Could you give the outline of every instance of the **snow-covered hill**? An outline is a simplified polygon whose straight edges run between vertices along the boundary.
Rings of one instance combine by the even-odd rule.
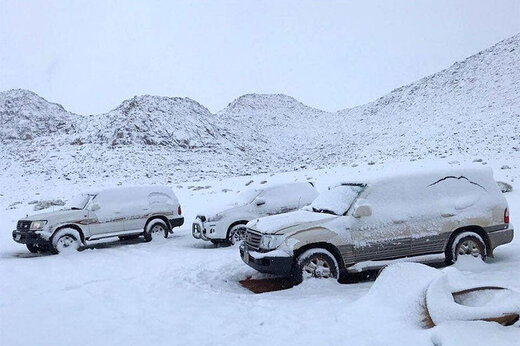
[[[165,182],[344,165],[453,156],[464,159],[502,160],[507,165],[511,155],[520,157],[520,35],[516,35],[438,73],[398,89],[366,105],[332,113],[309,107],[289,96],[279,94],[271,95],[248,94],[238,98],[217,114],[212,114],[197,102],[186,98],[147,96],[138,96],[123,102],[120,106],[105,114],[84,116],[73,114],[29,91],[15,90],[0,93],[1,138],[0,169],[15,180],[31,180],[32,174],[43,175],[49,179],[89,179],[102,182],[106,177],[116,177],[122,181],[139,181],[150,178]]]
[[[445,70],[406,86],[399,88],[371,103],[352,109],[345,110],[337,113],[347,119],[345,131],[353,129],[351,137],[364,155],[377,155],[381,158],[393,155],[421,157],[466,154],[473,156],[504,156],[520,151],[520,35],[516,35],[490,48],[453,65]]]
[[[182,148],[215,147],[220,134],[212,122],[213,115],[204,107],[195,101],[188,98],[173,97],[165,97],[145,95],[146,96],[137,96],[125,101],[115,109],[105,114],[90,116],[85,132],[87,141],[92,142],[109,144],[110,146],[125,145],[156,145],[177,146]]]
[[[33,92],[26,90],[17,89],[0,92],[0,141],[4,142],[12,140],[29,140],[58,133],[72,133],[75,129],[75,124],[78,119],[76,115],[65,110],[61,105],[49,102],[44,99]]]

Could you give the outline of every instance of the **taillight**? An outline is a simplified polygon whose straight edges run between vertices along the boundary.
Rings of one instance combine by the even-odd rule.
[[[178,215],[182,215],[182,210],[180,205],[179,204],[178,211]]]
[[[505,224],[509,224],[509,212],[507,207],[504,211],[504,222]]]

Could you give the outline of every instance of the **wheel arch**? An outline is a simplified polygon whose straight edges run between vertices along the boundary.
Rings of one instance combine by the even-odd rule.
[[[73,224],[65,224],[56,228],[49,239],[52,245],[52,243],[53,239],[56,233],[65,228],[71,228],[77,231],[78,231],[79,234],[81,239],[80,240],[82,244],[85,244],[85,236],[83,231],[80,226]]]
[[[144,230],[145,232],[148,226],[153,220],[157,220],[158,219],[164,222],[165,222],[166,226],[169,232],[171,229],[171,227],[169,221],[167,217],[163,215],[155,215],[148,218],[144,226],[143,232]]]
[[[237,220],[230,224],[228,228],[227,227],[226,235],[226,239],[229,239],[229,235],[232,228],[237,225],[242,224],[246,224],[250,221],[248,220]]]
[[[330,243],[326,242],[320,242],[316,243],[310,243],[302,246],[294,250],[294,261],[296,262],[298,257],[306,251],[310,249],[317,249],[321,248],[326,250],[330,252],[335,258],[338,264],[340,271],[345,268],[345,263],[344,265],[343,259],[339,250],[336,246]]]
[[[484,242],[485,248],[485,252],[486,256],[492,256],[492,252],[490,240],[488,235],[484,228],[480,226],[476,225],[469,225],[471,226],[466,226],[455,229],[451,234],[449,239],[446,244],[444,252],[446,256],[450,261],[452,256],[450,249],[451,250],[454,241],[459,234],[466,232],[474,233],[480,236]]]

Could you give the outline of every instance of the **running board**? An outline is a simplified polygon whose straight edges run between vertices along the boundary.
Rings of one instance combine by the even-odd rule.
[[[348,272],[357,273],[368,270],[372,270],[379,269],[388,265],[396,263],[407,262],[432,263],[444,262],[445,258],[444,253],[437,253],[439,254],[421,255],[422,256],[407,257],[396,259],[389,260],[371,261],[365,261],[359,262],[353,265],[346,268]]]
[[[94,235],[85,240],[96,240],[105,238],[123,236],[140,235],[144,232],[142,231],[137,230],[134,230],[130,231],[126,231],[114,232],[102,234]]]

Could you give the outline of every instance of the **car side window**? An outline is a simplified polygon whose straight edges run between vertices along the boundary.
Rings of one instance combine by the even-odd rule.
[[[275,213],[287,211],[295,207],[293,206],[294,202],[291,200],[295,199],[291,196],[290,197],[290,193],[285,186],[280,186],[265,190],[259,197],[265,200],[265,207],[271,211]]]

